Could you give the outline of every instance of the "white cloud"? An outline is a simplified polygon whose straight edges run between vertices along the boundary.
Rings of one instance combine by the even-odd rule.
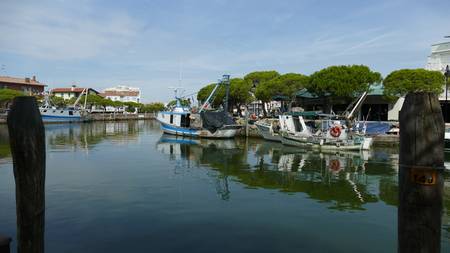
[[[86,7],[78,6],[70,8],[58,6],[47,5],[36,2],[29,4],[2,4],[2,15],[0,15],[0,33],[5,36],[0,36],[1,51],[45,59],[59,60],[85,59],[105,54],[109,54],[119,48],[127,46],[139,32],[140,24],[124,13],[112,13],[105,15],[98,14],[101,18],[91,15]]]

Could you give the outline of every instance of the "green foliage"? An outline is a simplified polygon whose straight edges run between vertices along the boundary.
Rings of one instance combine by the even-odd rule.
[[[445,83],[444,75],[438,71],[430,71],[422,69],[403,69],[401,70],[394,71],[387,76],[383,82],[384,88],[384,94],[387,98],[391,99],[395,99],[397,97],[406,95],[409,92],[429,92],[439,94],[443,91],[443,86]]]
[[[84,104],[85,100],[86,98],[86,103],[86,104],[90,106],[95,105],[104,106],[109,103],[109,102],[104,100],[108,100],[98,95],[94,94],[88,94],[87,96],[87,100],[86,97],[86,95],[84,95],[80,98],[79,102],[80,104]],[[107,99],[110,101],[112,100]]]
[[[256,86],[255,93],[255,97],[259,100],[263,101],[264,102],[269,102],[275,94],[273,94],[273,90],[275,89],[274,83],[272,83],[272,81],[280,76],[279,72],[273,71],[258,71],[247,74],[244,78],[244,80],[249,83],[252,87]]]
[[[181,106],[185,107],[189,107],[191,104],[191,103],[190,99],[181,99]],[[177,102],[177,100],[173,100],[171,101],[167,104],[167,106],[168,108],[176,106]]]
[[[0,103],[4,104],[5,103],[9,102],[13,99],[18,96],[24,96],[24,93],[20,91],[4,88],[5,89],[0,89]]]
[[[141,104],[133,102],[124,102],[123,105],[127,107],[125,109],[126,111],[131,113],[136,111],[136,108],[138,108],[142,105]]]
[[[310,77],[310,81],[308,87],[309,91],[319,96],[323,96],[327,95],[351,98],[358,95],[360,93],[369,90],[370,84],[382,82],[381,73],[371,71],[368,66],[360,65],[342,66],[331,66],[314,73]]]
[[[272,101],[273,97],[278,95],[285,96],[290,98],[299,90],[303,88],[307,87],[309,79],[307,76],[301,74],[293,73],[286,73],[288,74],[281,75],[275,78],[262,83],[257,86],[255,92],[256,97],[261,100],[265,102]]]
[[[238,105],[246,104],[252,102],[253,98],[253,97],[250,92],[252,85],[244,80],[245,79],[238,78],[234,78],[230,80],[230,86],[229,101],[231,105],[240,106]]]
[[[57,107],[63,107],[67,106],[68,102],[69,101],[64,99],[64,98],[56,96],[54,96],[54,95],[50,97],[50,99],[51,103]]]
[[[265,82],[273,79],[281,75],[276,71],[255,71],[257,72],[252,72],[248,74],[244,77],[244,80],[252,85],[254,84],[257,85],[261,84]]]
[[[232,106],[238,107],[243,104],[251,102],[253,98],[250,92],[252,85],[248,82],[241,78],[234,78],[230,80],[230,84],[229,103]],[[219,107],[224,101],[226,94],[226,85],[222,85],[217,88],[216,93],[211,103],[213,107]],[[216,84],[209,84],[200,90],[197,95],[197,100],[204,103],[214,88]]]
[[[157,102],[153,103],[145,104],[141,104],[140,108],[139,109],[140,112],[147,113],[158,112],[164,110],[165,107],[163,103]]]
[[[216,84],[214,83],[212,83],[200,89],[200,90],[197,95],[197,100],[201,102],[202,103],[204,103],[208,97],[210,95]],[[211,103],[211,104],[213,107],[217,107],[222,103],[226,93],[225,86],[221,85],[222,86],[219,86],[217,90],[213,100]]]

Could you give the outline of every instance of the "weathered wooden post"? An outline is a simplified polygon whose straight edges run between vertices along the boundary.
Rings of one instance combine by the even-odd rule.
[[[44,252],[44,230],[45,208],[45,136],[43,123],[34,97],[16,97],[13,102],[12,106],[7,119],[10,141],[11,151],[13,159],[14,174],[16,186],[17,239],[19,253],[29,253],[27,252],[39,253]]]
[[[0,253],[10,253],[10,246],[11,238],[2,236],[0,234]]]
[[[443,185],[444,147],[444,123],[441,108],[437,96],[430,93],[408,93],[400,113],[400,146],[399,169],[399,197],[398,220],[398,251],[411,253],[418,252],[440,252],[441,224]]]

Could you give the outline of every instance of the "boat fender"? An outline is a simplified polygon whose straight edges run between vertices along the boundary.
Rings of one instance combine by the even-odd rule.
[[[330,168],[331,170],[336,172],[340,170],[340,161],[338,159],[334,159],[330,161]]]
[[[330,131],[331,136],[336,137],[336,138],[340,136],[341,132],[341,128],[339,126],[335,126],[331,128]]]

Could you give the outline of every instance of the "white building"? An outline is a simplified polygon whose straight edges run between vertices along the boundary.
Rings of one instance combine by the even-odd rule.
[[[431,53],[428,57],[427,63],[425,69],[429,70],[440,71],[444,73],[448,64],[450,67],[450,42],[445,42],[443,43],[435,44],[431,46]],[[388,120],[398,120],[398,114],[402,107],[405,98],[399,98],[397,102],[393,104],[388,113]],[[443,82],[443,93],[440,94],[439,99],[441,101],[445,100],[445,85]],[[450,96],[450,88],[448,93]]]
[[[440,72],[444,73],[447,66],[450,66],[450,42],[443,42],[445,43],[441,43],[433,45],[432,46],[431,50],[431,54],[428,58],[426,69],[429,70],[442,71]],[[445,100],[445,86],[444,88],[444,92],[440,95],[439,99],[441,100]],[[448,94],[450,94],[450,90],[449,89]]]
[[[120,85],[113,88],[109,88],[105,89],[101,95],[106,98],[108,98],[114,101],[127,102],[131,102],[140,103],[141,99],[141,93],[139,88],[136,88],[125,86]]]
[[[74,97],[77,98],[78,98],[85,89],[87,89],[89,93],[90,94],[95,95],[100,93],[92,88],[85,88],[73,86],[69,88],[55,88],[51,90],[51,93],[56,96],[59,97],[64,98],[62,99],[68,100]]]

